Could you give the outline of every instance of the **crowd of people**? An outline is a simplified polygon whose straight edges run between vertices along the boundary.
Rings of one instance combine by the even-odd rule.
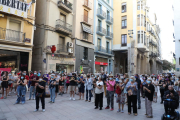
[[[39,101],[41,100],[42,107],[42,111],[45,111],[45,97],[50,97],[49,103],[55,103],[55,98],[56,100],[57,95],[61,95],[66,94],[69,92],[70,96],[69,100],[75,100],[75,94],[79,94],[79,100],[84,100],[88,102],[95,102],[95,109],[102,110],[103,106],[103,98],[106,97],[107,101],[106,109],[114,110],[114,101],[116,101],[118,108],[117,112],[124,113],[124,105],[127,104],[128,106],[128,113],[130,116],[132,111],[135,116],[139,115],[138,114],[138,109],[141,109],[141,99],[145,100],[145,106],[146,112],[145,114],[147,118],[152,118],[153,116],[152,102],[157,103],[157,93],[160,89],[161,97],[161,105],[164,101],[164,108],[167,113],[167,103],[164,99],[170,98],[176,101],[171,108],[172,112],[179,106],[180,86],[180,77],[177,77],[173,74],[144,75],[140,75],[136,74],[129,77],[127,73],[123,74],[118,74],[115,76],[102,72],[103,73],[87,74],[78,74],[74,72],[70,73],[64,73],[62,74],[54,72],[41,74],[41,70],[32,72],[31,70],[28,74],[26,71],[13,72],[15,73],[3,71],[1,75],[1,88],[2,96],[0,99],[7,99],[8,95],[11,95],[14,87],[14,91],[17,95],[17,99],[15,104],[26,104],[26,99],[27,91],[29,91],[29,100],[36,100],[36,107],[35,112],[39,110]],[[86,94],[84,97],[84,92]],[[94,97],[94,99],[91,98]]]

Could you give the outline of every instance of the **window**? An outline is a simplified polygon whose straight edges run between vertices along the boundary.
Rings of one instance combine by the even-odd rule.
[[[101,20],[98,19],[98,26],[101,27]]]
[[[106,41],[106,52],[109,53],[109,43],[110,42]]]
[[[179,66],[180,64],[180,57],[179,59]]]
[[[90,35],[86,32],[83,32],[83,39],[89,40],[88,39],[88,35]]]
[[[107,0],[107,3],[111,2],[109,1],[111,0]]]
[[[102,5],[100,4],[98,4],[98,9],[102,10],[100,9],[102,9]]]
[[[140,10],[140,0],[137,4],[137,10]],[[143,2],[141,2],[141,9],[143,9]]]
[[[21,31],[21,22],[16,20],[10,20],[9,23],[9,29],[17,31]]]
[[[60,14],[60,19],[65,22],[66,22],[66,15],[65,15],[61,13]]]
[[[126,3],[122,3],[122,13],[126,12]]]
[[[137,16],[137,25],[140,26],[146,26],[145,23],[146,25],[145,17],[142,13],[141,15],[141,25],[140,22],[140,15]]]
[[[88,48],[84,47],[83,55],[83,59],[86,60],[88,59]]]
[[[147,25],[146,28],[147,26],[147,31],[149,31],[149,23],[147,21]]]
[[[127,28],[127,16],[123,16],[122,19],[122,29]]]
[[[107,16],[110,16],[110,13],[107,9]]]
[[[86,10],[84,10],[84,21],[88,23],[88,11]]]
[[[125,34],[121,36],[121,46],[127,46],[127,35]]]
[[[110,32],[110,28],[108,24],[107,27],[107,33]]]
[[[144,45],[146,45],[146,33],[144,31]]]
[[[140,41],[141,41],[141,43],[143,43],[143,31],[142,30],[140,35],[140,31],[138,31],[138,43],[140,43]],[[140,40],[141,39],[141,40]]]
[[[147,35],[147,46],[149,49],[149,37]]]
[[[60,36],[59,43],[61,45],[65,45],[65,38]]]
[[[99,37],[97,43],[98,51],[102,50],[101,49],[101,39]]]

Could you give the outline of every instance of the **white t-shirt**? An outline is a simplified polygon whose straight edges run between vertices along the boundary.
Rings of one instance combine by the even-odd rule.
[[[100,89],[96,87],[95,89],[95,93],[97,94],[101,94],[100,93],[104,92],[103,82],[101,81],[102,82],[97,81],[96,84],[97,86],[101,85],[103,87]]]

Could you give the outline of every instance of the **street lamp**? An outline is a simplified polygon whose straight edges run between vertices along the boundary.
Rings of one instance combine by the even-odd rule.
[[[133,36],[133,30],[128,30],[128,34],[130,38],[130,68],[129,74],[131,77],[131,72],[132,72],[131,68],[131,64],[132,60],[131,62],[131,55],[132,57],[131,53],[132,49],[131,50],[132,46],[132,42],[131,39],[133,38],[132,34]]]

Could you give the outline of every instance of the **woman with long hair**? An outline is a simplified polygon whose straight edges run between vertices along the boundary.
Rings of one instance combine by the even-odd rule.
[[[14,89],[15,89],[14,93],[16,93],[17,87],[17,82],[19,78],[19,75],[18,77],[17,72],[15,72],[13,77],[14,79]]]
[[[8,76],[8,72],[6,71],[5,70],[2,74],[1,81],[2,79],[1,87],[2,85],[2,97],[0,99],[6,99],[7,98],[8,90],[8,78],[9,80]],[[6,96],[4,98],[4,87],[6,90]]]
[[[15,104],[19,104],[21,100],[22,104],[26,103],[25,102],[25,100],[26,88],[27,80],[25,79],[25,75],[21,75],[20,79],[18,79],[17,84],[18,85],[17,92],[17,100]]]

